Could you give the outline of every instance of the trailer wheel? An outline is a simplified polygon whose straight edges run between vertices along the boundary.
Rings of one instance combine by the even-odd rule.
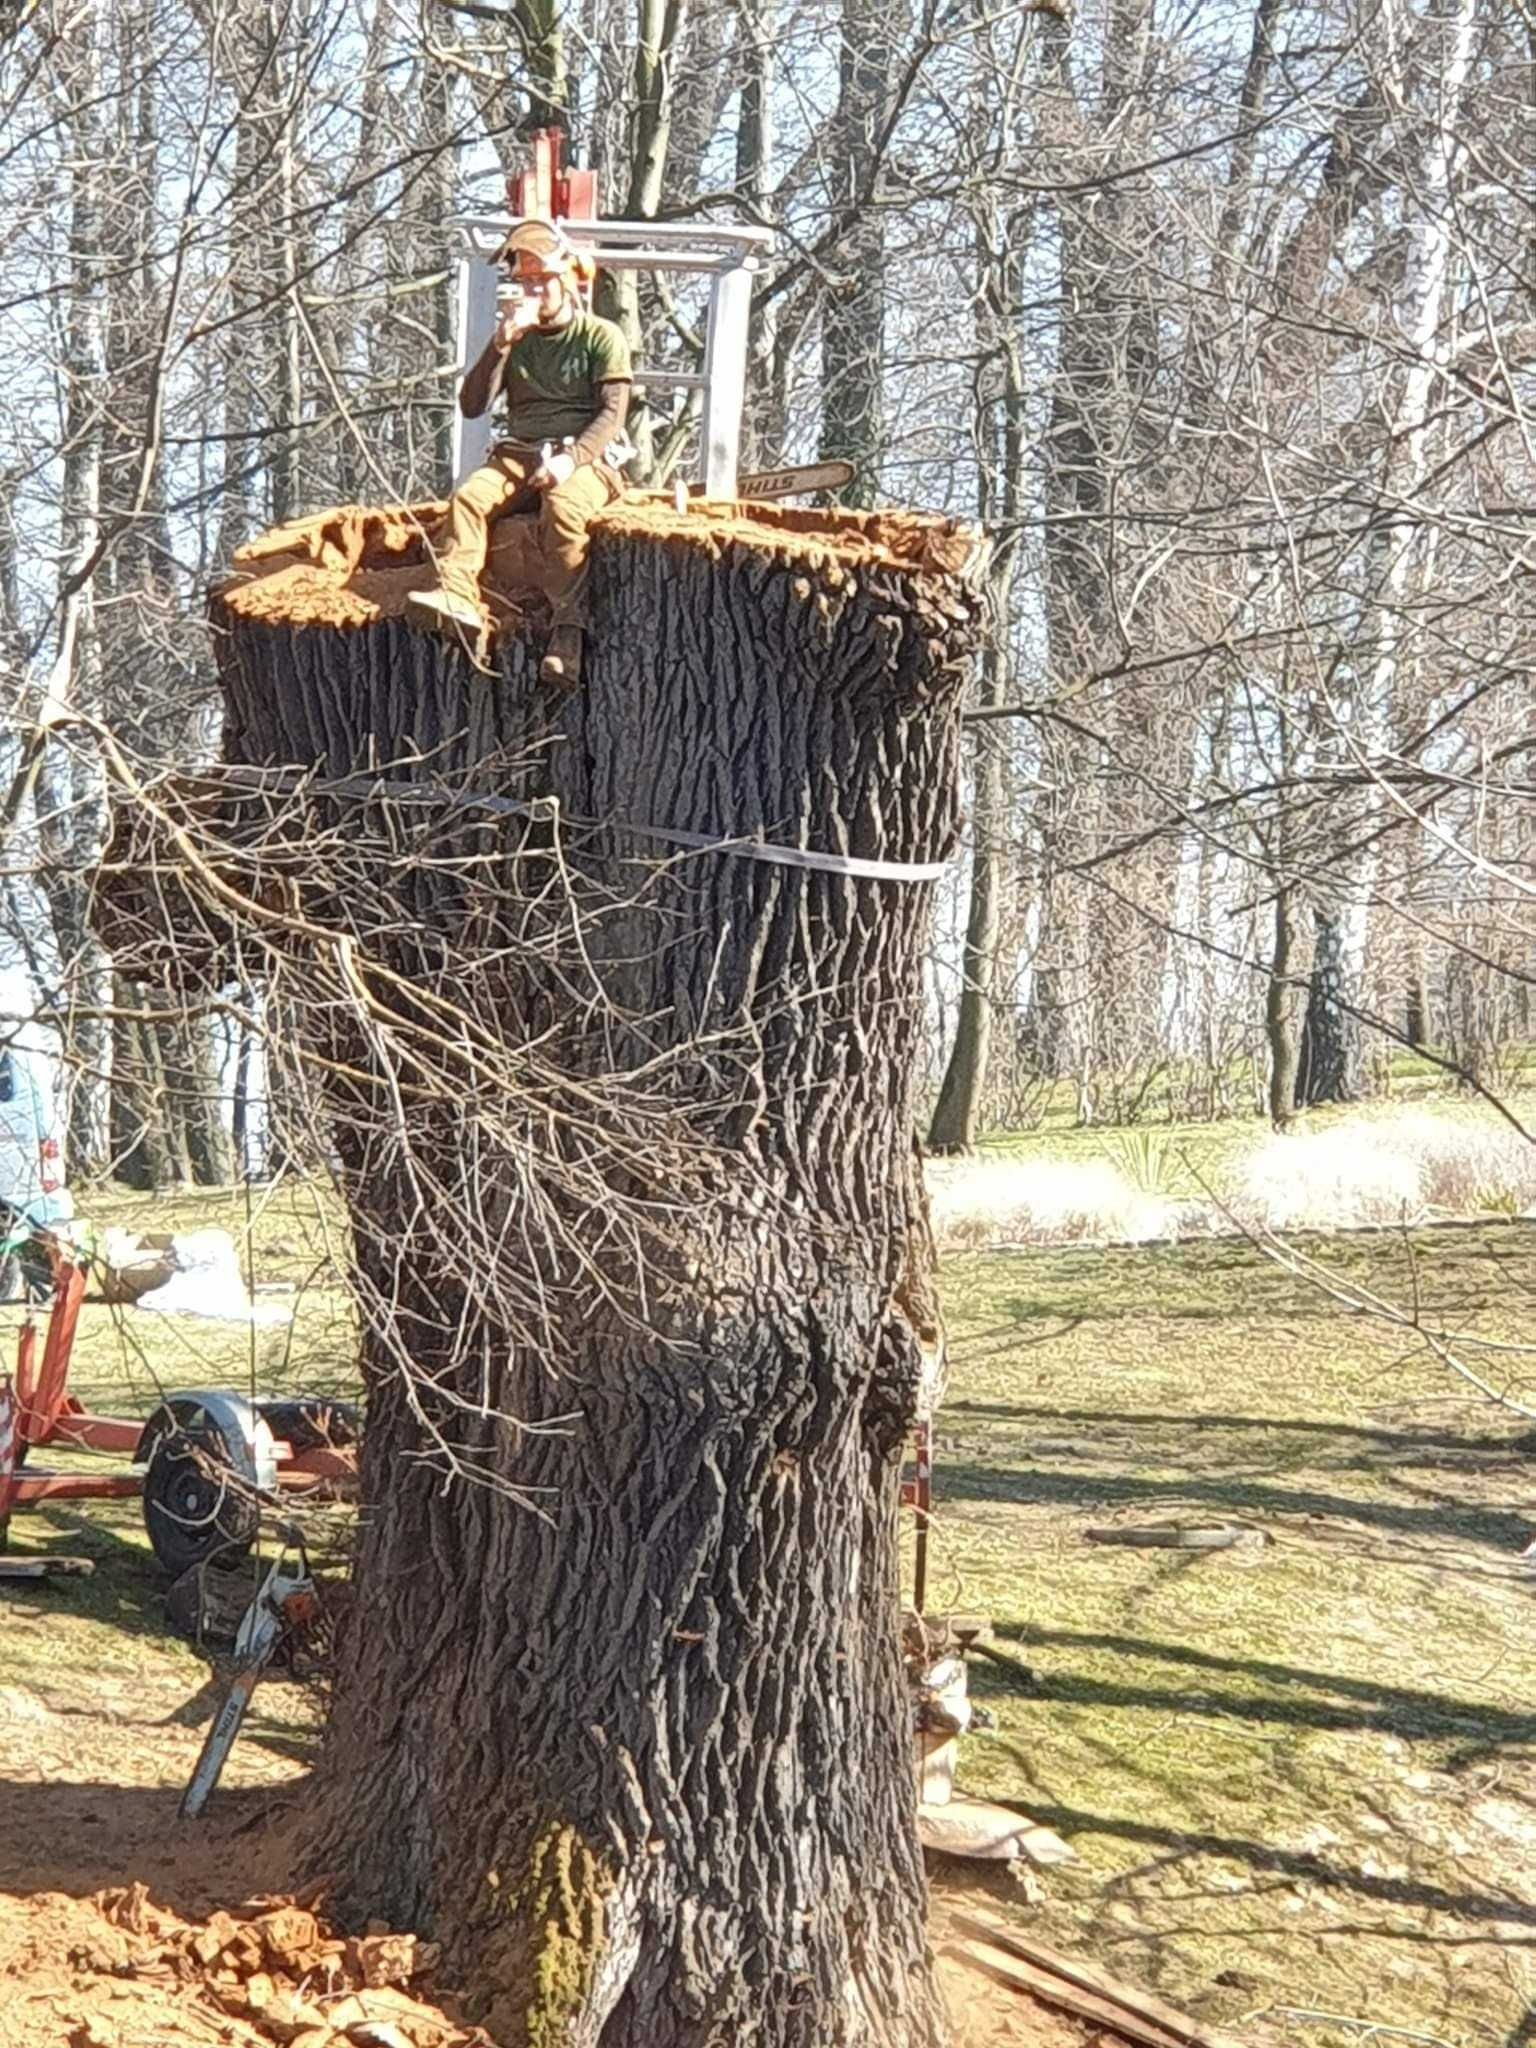
[[[143,1509],[145,1524],[156,1558],[176,1578],[216,1557],[225,1565],[233,1565],[248,1552],[258,1533],[260,1508],[241,1478],[223,1429],[205,1416],[189,1423],[172,1420],[153,1445],[144,1482]]]

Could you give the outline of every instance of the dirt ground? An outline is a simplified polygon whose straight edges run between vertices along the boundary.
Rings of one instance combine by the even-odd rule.
[[[219,1686],[211,1681],[192,1693],[150,1675],[55,1693],[0,1686],[0,2048],[262,2048],[297,2038],[300,2048],[323,2048],[289,2031],[281,2005],[274,2026],[249,2009],[249,1977],[225,1969],[223,1953],[199,1962],[188,1945],[221,1914],[236,1916],[236,1932],[275,1898],[292,1896],[291,1825],[304,1792],[303,1733],[317,1726],[315,1696],[300,1686],[277,1680],[257,1694],[267,1739],[242,1739],[206,1818],[185,1823],[176,1811]],[[934,1920],[941,1972],[964,2048],[1080,2048],[1096,2036],[991,1983],[944,1950],[947,1930],[941,1901]],[[374,1995],[376,2010],[355,2034],[331,2033],[335,2048],[474,2048],[487,2038],[456,2016],[456,2002],[426,1972]],[[276,1976],[319,2012],[354,2020],[361,1978],[344,1967],[327,1975],[323,1962]],[[50,1589],[0,1592],[0,1631],[46,1629],[62,1592]],[[286,1757],[268,1745],[278,1729],[300,1738]]]

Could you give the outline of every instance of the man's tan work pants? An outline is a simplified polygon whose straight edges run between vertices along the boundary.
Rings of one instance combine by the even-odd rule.
[[[589,521],[622,492],[622,479],[606,463],[583,464],[562,484],[537,492],[526,481],[540,464],[540,450],[507,441],[494,446],[488,462],[465,479],[451,498],[436,560],[440,588],[457,597],[478,603],[480,582],[490,548],[492,522],[507,513],[537,513],[526,523],[513,580],[530,584],[550,597],[557,624],[582,625]]]

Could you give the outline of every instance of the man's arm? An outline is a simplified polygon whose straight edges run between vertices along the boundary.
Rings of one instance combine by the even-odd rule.
[[[510,344],[502,344],[498,335],[494,337],[465,375],[458,394],[458,405],[462,416],[471,419],[479,418],[487,411],[500,384],[502,372],[510,351]]]
[[[613,379],[599,385],[600,409],[574,443],[572,451],[577,466],[600,460],[609,444],[621,434],[625,426],[632,384],[626,379]]]
[[[509,312],[500,318],[491,339],[464,377],[458,395],[459,410],[465,418],[479,418],[488,410],[500,388],[503,369],[512,348],[527,326],[526,321],[515,321]]]

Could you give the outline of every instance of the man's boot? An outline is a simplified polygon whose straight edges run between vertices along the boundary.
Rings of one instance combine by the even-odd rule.
[[[421,622],[439,631],[451,631],[477,637],[487,628],[487,616],[478,604],[441,588],[412,592],[406,599],[408,611]]]
[[[540,682],[567,691],[578,686],[581,679],[583,650],[583,633],[581,628],[566,623],[554,626],[547,650],[540,667]]]

